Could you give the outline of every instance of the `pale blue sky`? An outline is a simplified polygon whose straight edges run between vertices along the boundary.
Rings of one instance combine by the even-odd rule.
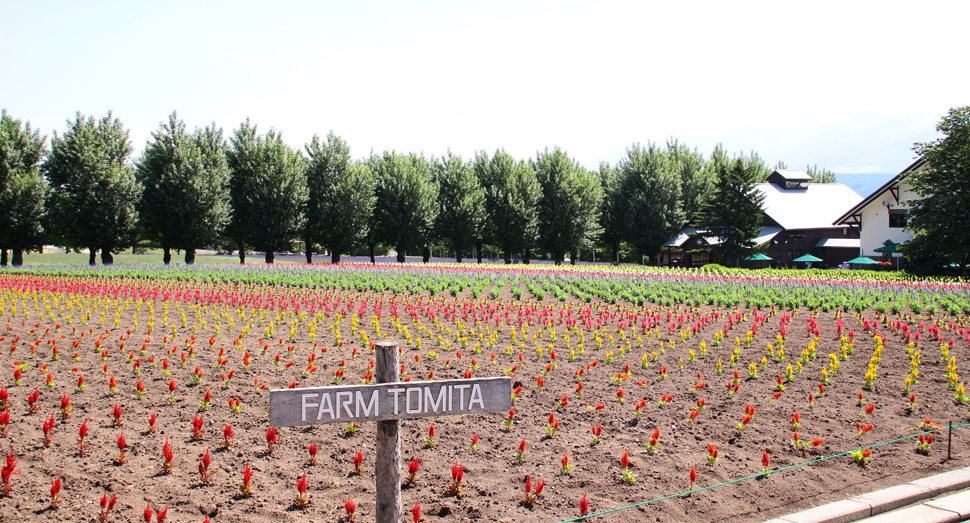
[[[791,168],[814,163],[842,172],[896,173],[912,161],[911,142],[933,138],[935,121],[951,107],[970,103],[970,68],[966,67],[965,21],[970,15],[970,2],[646,2],[642,1],[240,2],[80,2],[72,1],[26,2],[0,1],[0,105],[45,133],[62,132],[75,111],[102,117],[110,108],[127,125],[139,153],[150,133],[174,108],[191,128],[214,121],[228,133],[248,116],[263,129],[277,128],[294,147],[332,129],[348,141],[355,157],[386,149],[441,155],[449,148],[465,156],[500,147],[523,159],[545,147],[558,145],[587,166],[618,159],[629,144],[676,137],[707,152],[719,140],[731,151],[755,149],[771,163],[784,159]]]

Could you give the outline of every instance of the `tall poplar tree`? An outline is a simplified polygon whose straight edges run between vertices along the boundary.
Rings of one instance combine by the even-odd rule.
[[[306,163],[300,152],[292,149],[283,142],[281,135],[271,129],[264,135],[258,135],[256,126],[247,119],[234,131],[227,157],[230,173],[230,192],[233,209],[229,233],[239,246],[241,263],[245,262],[245,249],[248,245],[256,250],[264,251],[265,263],[273,264],[276,250],[289,250],[293,239],[304,233],[305,207],[308,196],[305,171]]]
[[[226,147],[221,130],[213,124],[203,129],[197,129],[192,133],[187,132],[184,122],[173,112],[166,123],[162,123],[147,143],[142,156],[137,163],[137,173],[144,190],[139,210],[142,221],[143,233],[159,242],[164,250],[163,263],[170,264],[172,248],[185,249],[185,264],[194,264],[196,249],[215,243],[230,219],[229,190],[229,172],[225,153]]]
[[[23,253],[40,248],[44,237],[43,223],[47,215],[45,205],[47,194],[47,183],[39,172],[39,166],[46,153],[46,136],[41,136],[39,132],[32,130],[29,121],[25,124],[10,116],[4,108],[0,113],[0,265],[8,266],[8,249],[13,251],[13,265],[18,266],[23,264]]]
[[[331,252],[331,263],[339,264],[341,255],[365,240],[368,235],[376,198],[374,192],[374,176],[366,163],[351,161],[349,148],[345,141],[331,131],[323,142],[316,134],[305,148],[309,156],[307,179],[309,194],[304,239],[307,246],[307,262],[311,263],[310,244],[317,241]]]
[[[142,188],[136,177],[130,158],[132,151],[128,132],[123,127],[122,122],[109,113],[99,121],[78,112],[74,121],[68,121],[68,128],[64,135],[53,134],[51,154],[42,166],[55,197],[57,218],[60,222],[57,226],[63,236],[70,238],[72,243],[89,249],[89,264],[94,265],[98,249],[104,264],[113,264],[113,253],[133,245],[137,238],[138,213],[136,209],[142,194]]]
[[[590,245],[601,230],[597,222],[602,192],[597,178],[569,157],[558,146],[551,151],[547,148],[531,161],[542,194],[538,204],[538,225],[540,245],[545,251],[550,253],[556,265],[561,265],[566,253],[572,253],[571,258],[574,264],[577,251]]]
[[[491,158],[483,150],[477,154],[474,163],[474,169],[485,191],[485,205],[488,221],[487,232],[489,240],[501,249],[506,264],[511,264],[513,254],[522,253],[524,263],[528,263],[531,249],[534,245],[538,230],[538,205],[542,192],[534,170],[524,161],[517,161],[503,150],[499,148]]]
[[[438,190],[438,208],[435,226],[435,235],[448,243],[455,253],[457,263],[462,261],[463,253],[468,251],[482,238],[485,219],[485,192],[481,187],[470,163],[455,155],[449,150],[445,156],[433,163],[432,173]]]
[[[648,142],[646,147],[636,143],[627,149],[627,156],[621,159],[617,166],[621,180],[622,190],[626,196],[628,205],[627,238],[643,255],[652,260],[656,257],[664,243],[684,226],[686,219],[681,203],[681,176],[669,154],[654,143]]]
[[[429,246],[432,235],[437,206],[437,188],[432,180],[430,164],[425,157],[413,153],[407,156],[391,151],[385,151],[382,156],[371,161],[376,171],[376,199],[375,220],[379,239],[394,247],[397,252],[397,261],[403,263],[409,250],[422,249],[425,263],[429,260]]]

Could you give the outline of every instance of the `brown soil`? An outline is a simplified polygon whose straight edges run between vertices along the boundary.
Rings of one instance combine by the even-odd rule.
[[[866,333],[854,312],[844,313],[845,330],[855,329],[854,352],[841,366],[813,407],[807,407],[809,393],[817,393],[821,369],[840,348],[833,313],[818,313],[819,345],[816,358],[809,361],[777,400],[772,399],[776,379],[811,341],[805,330],[812,311],[797,310],[787,330],[785,362],[769,361],[757,380],[747,379],[748,363],[760,361],[778,334],[781,312],[760,311],[767,316],[748,349],[741,346],[739,393],[724,393],[734,371],[729,364],[737,336],[743,339],[756,317],[750,310],[717,347],[711,341],[734,311],[723,310],[696,333],[641,369],[641,355],[660,349],[655,329],[649,338],[638,324],[631,351],[623,357],[617,325],[622,311],[660,314],[659,337],[667,342],[667,309],[651,305],[642,308],[591,303],[592,310],[617,314],[604,323],[614,340],[596,349],[593,331],[585,329],[585,352],[570,363],[558,301],[547,300],[556,331],[557,367],[545,376],[545,389],[537,392],[535,376],[549,364],[547,335],[539,338],[544,354],[537,362],[531,327],[521,362],[508,325],[501,328],[495,347],[472,354],[479,330],[474,312],[456,319],[476,332],[459,360],[455,347],[429,360],[434,338],[422,333],[422,350],[403,345],[408,375],[421,380],[433,369],[437,379],[459,378],[476,358],[476,377],[503,375],[503,370],[518,364],[515,379],[523,386],[511,430],[503,426],[504,414],[402,421],[403,456],[420,459],[419,483],[402,491],[406,513],[418,501],[427,521],[560,521],[579,516],[578,500],[587,493],[591,511],[598,512],[686,491],[691,465],[697,469],[699,488],[759,473],[765,450],[773,470],[908,435],[926,416],[943,424],[967,422],[967,408],[957,405],[947,382],[939,343],[924,329],[914,412],[901,388],[911,365],[901,332],[882,326],[886,338],[874,391],[864,391],[864,405],[877,405],[861,422],[875,425],[863,438],[855,437],[862,410],[858,398],[874,346],[874,329]],[[247,324],[237,310],[209,305],[196,320],[196,308],[183,301],[185,328],[173,296],[168,319],[178,324],[175,336],[163,325],[162,298],[155,300],[155,329],[143,355],[137,352],[147,337],[148,301],[137,314],[137,299],[96,298],[89,295],[36,295],[41,313],[47,299],[53,316],[41,317],[28,297],[29,319],[24,319],[23,296],[5,285],[0,292],[3,339],[0,343],[0,382],[9,389],[10,435],[0,448],[13,451],[19,463],[12,496],[0,499],[0,521],[51,520],[93,521],[104,490],[118,496],[113,521],[141,521],[145,505],[169,508],[167,521],[201,521],[208,512],[212,521],[336,521],[348,496],[358,503],[359,521],[374,521],[374,424],[363,424],[354,435],[339,425],[279,429],[281,441],[271,456],[266,451],[268,390],[254,391],[254,376],[271,388],[328,384],[341,359],[347,360],[344,384],[359,383],[371,357],[346,318],[340,325],[345,348],[339,350],[331,330],[337,310],[323,314],[312,342],[305,326],[314,313],[301,320],[294,342],[286,340],[294,306],[244,309],[258,320],[238,343],[253,356],[249,371],[243,370],[243,352],[232,345]],[[969,464],[970,429],[953,430],[952,458],[946,461],[946,432],[940,433],[928,456],[917,454],[913,440],[875,448],[864,467],[844,456],[599,517],[597,521],[757,521]],[[360,326],[373,338],[372,316],[375,294],[235,287],[230,292],[314,299],[368,301]],[[400,319],[414,337],[420,332],[404,303],[454,307],[484,299],[398,295]],[[541,498],[530,508],[521,503],[526,475],[547,480]],[[203,411],[205,440],[191,441],[192,422],[206,390],[211,390],[213,407]],[[824,439],[822,446],[805,451],[792,448],[791,416],[799,411],[801,440]],[[444,491],[453,462],[463,463],[465,491],[457,498]],[[196,462],[208,447],[212,452],[213,484],[201,486]],[[306,472],[312,499],[307,509],[295,509],[296,482]],[[958,340],[949,353],[962,363],[970,356],[957,327],[941,336]],[[383,296],[381,330],[402,339],[388,310],[392,295]],[[172,474],[163,473],[161,446],[167,437],[174,448],[176,467]],[[48,509],[51,481],[59,475],[64,482],[60,509]],[[78,426],[88,418],[90,450],[82,457],[77,454]],[[123,428],[128,447],[128,463],[115,465],[115,440]],[[57,418],[51,448],[44,448],[41,424],[53,412]],[[242,468],[252,464],[254,496],[241,498]],[[505,288],[502,300],[489,303],[511,308],[517,332],[520,306]],[[178,389],[171,404],[161,362],[166,356]],[[259,340],[276,314],[282,317],[264,355]],[[237,446],[228,451],[220,443],[224,423],[232,424]],[[627,451],[635,484],[623,483],[619,459]],[[177,362],[193,333],[196,358],[183,367]],[[758,411],[742,434],[736,428],[748,403]],[[315,342],[318,347],[315,374],[300,375]],[[25,397],[39,388],[41,412],[29,414]],[[14,359],[28,366],[21,386],[13,386]],[[710,354],[690,364],[688,353],[705,340]],[[74,409],[67,420],[60,419],[60,398],[67,392]],[[436,311],[443,338],[458,325]],[[707,444],[715,443],[721,456],[714,467],[707,464]],[[113,427],[111,410],[115,402],[123,408],[123,427]],[[555,437],[543,430],[552,411],[561,424]],[[658,427],[660,447],[652,455],[643,447]],[[363,450],[365,471],[353,474],[352,455]],[[691,311],[675,306],[672,320],[682,313],[712,316],[711,307]],[[692,425],[685,421],[700,398],[707,404]],[[277,352],[294,366],[281,373],[272,361]],[[523,438],[528,442],[523,463],[515,463],[516,447]],[[143,371],[135,376],[127,356],[134,349]],[[205,373],[202,385],[188,385],[196,365]],[[591,425],[602,425],[602,442],[591,444]],[[241,398],[242,413],[230,414],[227,399]],[[631,377],[620,385],[611,380],[629,364]],[[318,464],[309,465],[307,448],[319,444]],[[219,374],[236,369],[230,387],[223,389]],[[117,381],[118,393],[111,395],[103,364]],[[86,390],[77,393],[74,366],[85,377]],[[437,434],[433,448],[423,442],[433,421]],[[220,347],[229,359],[226,369],[215,368]],[[574,467],[567,476],[559,472],[564,453]],[[416,311],[422,324],[437,331],[426,312]],[[149,414],[157,412],[156,433],[147,432]],[[582,397],[576,394],[578,369],[584,369]],[[140,379],[148,393],[140,399],[133,394]],[[572,303],[573,320],[588,305]],[[640,416],[633,413],[639,399],[648,401]],[[478,451],[469,450],[473,432],[479,436]],[[656,404],[665,393],[674,397],[665,407]],[[101,334],[106,362],[94,344]],[[707,386],[693,392],[699,372]],[[571,330],[569,347],[575,349],[579,335]],[[58,346],[59,360],[52,360],[51,342]],[[555,402],[566,395],[569,403],[558,410]],[[661,381],[657,371],[666,365],[669,376]],[[603,361],[608,350],[615,352],[612,365]],[[716,361],[723,361],[723,374],[715,375]],[[614,401],[621,386],[627,401]],[[99,312],[106,311],[104,329],[99,326]],[[81,361],[72,361],[74,340]],[[55,385],[44,386],[48,370]],[[696,318],[675,331],[689,330]]]

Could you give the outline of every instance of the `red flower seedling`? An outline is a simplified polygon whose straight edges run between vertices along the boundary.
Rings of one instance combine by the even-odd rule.
[[[823,439],[821,438],[816,438],[812,440],[811,444],[813,448],[817,448],[821,446],[823,443]]]
[[[6,438],[10,435],[9,431],[8,426],[11,420],[11,414],[8,408],[0,412],[0,437]]]
[[[934,440],[933,434],[920,434],[918,438],[917,447],[917,452],[925,455],[929,455],[930,448]]]
[[[417,457],[414,457],[408,465],[408,475],[406,479],[406,483],[410,486],[414,486],[419,480],[417,473],[420,467],[420,463]]]
[[[857,438],[861,438],[874,427],[870,422],[870,424],[862,425],[857,421],[857,435],[856,433]]]
[[[52,411],[50,418],[46,419],[43,423],[42,428],[44,436],[44,440],[43,441],[45,448],[49,448],[52,443],[52,438],[51,433],[56,423],[55,418]]]
[[[575,466],[569,463],[569,458],[568,454],[564,454],[561,460],[561,465],[560,472],[564,475],[568,475]]]
[[[561,399],[556,402],[557,409],[561,409],[567,406],[568,404],[568,395],[563,395]]]
[[[193,419],[192,440],[195,441],[201,441],[205,436],[203,431],[204,423],[204,419],[201,414],[197,414]]]
[[[117,501],[116,495],[114,495],[109,499],[107,496],[107,492],[105,492],[100,501],[100,505],[101,509],[98,516],[98,523],[106,523],[110,518],[112,512]]]
[[[152,520],[154,515],[153,511],[151,507],[151,503],[149,502],[144,511],[143,515],[145,523],[151,523]]]
[[[73,409],[70,403],[70,396],[65,392],[60,401],[61,407],[61,415],[62,419],[68,419]]]
[[[457,497],[463,492],[462,481],[463,481],[464,469],[463,464],[456,463],[451,467],[452,479],[451,483],[446,485],[448,492]]]
[[[867,448],[862,450],[850,452],[850,454],[853,458],[855,462],[861,466],[865,464],[865,462],[871,459],[871,449]]]
[[[585,520],[586,517],[590,512],[589,504],[587,499],[587,495],[585,492],[583,496],[580,500],[579,505],[580,517]]]
[[[412,514],[412,519],[413,517],[412,523],[420,523],[423,521],[422,517],[420,504],[416,501],[415,505],[411,508]]]
[[[239,486],[241,493],[244,498],[250,498],[254,492],[254,488],[252,488],[251,484],[251,480],[253,471],[249,463],[247,463],[244,468],[243,473],[243,483]]]
[[[357,506],[356,502],[352,501],[349,496],[348,497],[344,504],[344,507],[347,514],[346,515],[345,521],[350,522],[356,521],[357,516],[356,509],[357,511]]]
[[[636,480],[637,474],[633,473],[629,468],[629,461],[628,452],[624,452],[620,459],[620,462],[622,470],[623,479],[626,483],[630,485],[634,484]]]
[[[206,485],[210,485],[213,477],[219,472],[217,471],[210,471],[209,469],[211,462],[211,456],[209,448],[207,448],[204,454],[200,458],[198,464],[198,470],[201,484]]]
[[[742,419],[736,426],[737,430],[740,432],[742,432],[750,421],[751,421],[752,417],[751,415],[745,415]]]
[[[155,516],[157,523],[164,523],[167,516],[167,506],[166,504],[165,508],[159,511],[155,514]]]
[[[503,424],[507,429],[511,429],[511,428],[514,423],[515,413],[515,409],[511,408],[506,419],[503,420]]]
[[[127,445],[122,431],[117,438],[116,441],[120,454],[114,458],[117,465],[124,465],[127,461],[126,449]]]
[[[233,439],[234,437],[234,432],[230,424],[226,423],[223,430],[223,438],[221,442],[228,450],[231,450],[235,443]]]
[[[28,409],[31,414],[38,412],[41,408],[41,405],[37,403],[40,395],[39,390],[35,387],[35,391],[31,393],[27,396],[26,400],[28,404]]]
[[[165,473],[171,473],[174,468],[174,453],[172,448],[167,437],[163,445],[163,457],[164,461],[163,465],[163,469]]]
[[[228,405],[231,413],[237,414],[241,412],[241,400],[237,398],[235,399],[230,398],[228,401]]]
[[[85,438],[87,434],[88,430],[88,420],[85,420],[79,427],[78,431],[79,437],[77,444],[78,452],[79,457],[83,457],[86,451],[89,447],[89,445],[85,443]]]
[[[473,452],[478,450],[478,438],[477,433],[473,433],[471,447],[470,445],[469,450],[473,451]]]
[[[764,450],[761,460],[762,465],[763,465],[762,469],[762,473],[765,477],[772,471],[769,467],[770,460],[770,456],[768,455],[767,450]]]
[[[800,414],[797,412],[795,412],[792,417],[791,420],[792,429],[797,430],[800,426]]]
[[[142,398],[146,393],[145,387],[144,386],[141,381],[142,380],[138,380],[136,384],[136,389],[135,393],[138,398]]]
[[[199,410],[204,411],[213,406],[211,402],[211,390],[207,389],[199,403]]]
[[[307,492],[308,488],[308,482],[306,478],[306,474],[304,471],[302,478],[297,481],[297,487],[298,495],[293,502],[294,506],[302,509],[306,507],[310,504],[310,496]]]
[[[662,394],[661,396],[661,400],[655,404],[657,405],[657,406],[662,408],[663,407],[673,400],[673,396],[672,395]]]
[[[551,438],[555,436],[558,430],[559,424],[555,417],[555,411],[550,413],[548,420],[549,425],[546,426],[545,429],[547,436]]]
[[[435,435],[436,433],[434,424],[432,423],[429,428],[428,435],[424,440],[426,446],[430,448],[435,445]]]
[[[634,409],[634,416],[638,416],[643,413],[642,412],[647,403],[646,400],[640,400],[636,405]]]
[[[364,471],[363,467],[363,451],[359,451],[353,456],[354,472],[359,475]]]
[[[625,401],[625,392],[623,388],[619,388],[616,393],[616,397],[615,401],[621,403]]]
[[[600,441],[600,436],[602,432],[602,424],[598,425],[594,425],[592,428],[592,434],[591,441],[592,439],[592,444],[597,445]]]
[[[57,509],[60,502],[60,498],[59,494],[62,486],[61,478],[58,477],[53,480],[51,487],[51,496],[50,507],[53,509]]]
[[[272,456],[276,445],[279,441],[279,437],[276,432],[275,428],[271,427],[266,431],[266,439],[268,447],[267,454]]]
[[[157,418],[156,414],[154,412],[149,416],[148,421],[149,425],[148,430],[149,433],[155,433],[157,429],[155,423],[156,425]]]
[[[865,407],[864,411],[863,411],[859,413],[859,418],[862,419],[869,415],[873,414],[875,408],[875,404],[872,404]]]
[[[711,466],[715,465],[717,462],[719,453],[717,447],[712,443],[708,443],[708,461]]]
[[[311,444],[308,449],[310,457],[308,464],[312,465],[317,465],[317,455],[318,449],[316,444]]]
[[[83,375],[79,375],[78,377],[76,390],[77,392],[81,392],[86,388],[86,384],[84,382],[84,377]]]
[[[177,389],[177,385],[175,382],[174,378],[170,381],[169,385],[169,389],[170,393],[169,400],[170,403],[174,403],[176,401],[175,394],[175,393]]]
[[[652,432],[651,439],[645,446],[649,454],[654,454],[659,447],[659,443],[658,441],[660,433],[659,427]],[[697,412],[696,410],[691,412]]]
[[[911,393],[909,397],[908,409],[911,411],[915,410],[917,406],[916,398],[915,397],[915,393]]]
[[[524,496],[523,495],[522,503],[527,506],[532,507],[533,505],[538,499],[542,491],[545,484],[544,478],[534,485],[535,489],[533,492],[533,485],[531,479],[531,475],[527,475],[526,480]]]
[[[122,409],[119,404],[114,404],[112,409],[113,423],[113,427],[121,427],[123,424],[122,414],[123,415]]]
[[[525,457],[526,443],[525,437],[523,438],[517,448],[516,461],[519,463],[523,462]]]

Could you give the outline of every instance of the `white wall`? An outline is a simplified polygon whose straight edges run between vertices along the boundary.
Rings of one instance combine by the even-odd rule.
[[[913,192],[911,185],[904,181],[900,183],[900,203],[896,203],[890,191],[886,191],[880,195],[862,211],[861,247],[863,256],[880,257],[880,253],[874,252],[874,249],[882,247],[887,239],[895,243],[900,243],[912,239],[912,233],[906,229],[889,227],[889,213],[886,207],[881,204],[882,200],[890,202],[892,209],[909,209],[908,200],[921,198]]]

